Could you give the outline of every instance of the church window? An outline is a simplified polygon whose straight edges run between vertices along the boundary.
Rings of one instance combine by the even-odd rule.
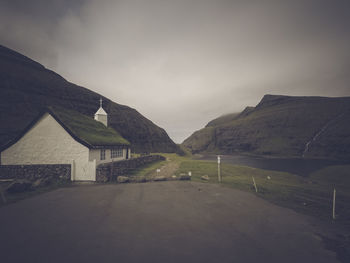
[[[119,148],[121,149],[111,149],[111,158],[115,158],[122,157],[123,155],[123,149]]]
[[[105,149],[101,149],[100,154],[100,158],[101,160],[105,160]]]

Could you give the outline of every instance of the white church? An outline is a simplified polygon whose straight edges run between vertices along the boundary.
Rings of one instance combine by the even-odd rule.
[[[48,108],[43,112],[16,138],[10,142],[1,149],[1,165],[8,165],[51,164],[71,164],[71,181],[96,181],[96,166],[102,163],[129,159],[131,154],[130,149],[130,143],[112,128],[108,127],[108,116],[102,106],[102,98],[100,101],[100,107],[95,114],[94,119],[75,111],[54,107]]]

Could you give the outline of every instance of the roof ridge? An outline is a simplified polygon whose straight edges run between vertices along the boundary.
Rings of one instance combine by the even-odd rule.
[[[66,125],[62,119],[54,112],[54,108],[53,108],[49,106],[47,109],[47,112],[50,113],[53,118],[69,133],[73,138],[74,139],[79,142],[88,147],[88,148],[92,148],[92,145],[85,140],[81,138],[76,134],[75,133],[70,127]]]
[[[107,115],[106,111],[102,108],[102,106],[100,106],[100,108],[96,111],[95,115]]]
[[[63,128],[72,138],[90,149],[93,148],[109,147],[130,145],[130,142],[121,136],[119,132],[110,127],[106,127],[101,123],[86,115],[74,110],[68,109],[58,106],[45,106],[40,112],[25,129],[24,129],[14,138],[0,148],[1,152],[14,144],[28,132],[46,113],[50,114]]]

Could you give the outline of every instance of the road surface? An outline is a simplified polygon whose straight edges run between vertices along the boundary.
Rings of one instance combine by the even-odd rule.
[[[316,228],[309,218],[298,214],[290,210],[276,206],[256,197],[252,194],[215,185],[190,182],[173,181],[138,184],[110,185],[91,185],[63,188],[15,203],[0,208],[0,263],[15,262],[85,262],[150,262],[154,263],[181,262],[232,262],[285,262],[313,262],[324,263],[337,262],[335,253],[325,249],[321,239],[315,232]]]

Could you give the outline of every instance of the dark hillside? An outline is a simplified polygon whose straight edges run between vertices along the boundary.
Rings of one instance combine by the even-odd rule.
[[[228,154],[236,152],[245,152],[264,155],[302,157],[312,157],[345,159],[350,157],[350,97],[337,98],[315,97],[300,97],[269,95],[265,95],[259,104],[254,108],[244,111],[238,116],[232,120],[220,124],[214,127],[208,127],[196,132],[184,141],[183,145],[195,152],[216,152]],[[207,129],[211,128],[210,133]]]
[[[165,130],[159,127],[132,108],[118,104],[92,91],[69,82],[54,72],[47,69],[40,64],[14,51],[0,45],[0,120],[1,124],[0,135],[0,147],[13,138],[30,123],[33,118],[40,112],[43,107],[52,106],[58,106],[69,109],[73,109],[88,116],[93,116],[99,106],[99,98],[102,97],[104,108],[109,115],[109,125],[117,131],[132,144],[132,150],[138,152],[174,152],[179,150],[178,146],[170,139]]]

